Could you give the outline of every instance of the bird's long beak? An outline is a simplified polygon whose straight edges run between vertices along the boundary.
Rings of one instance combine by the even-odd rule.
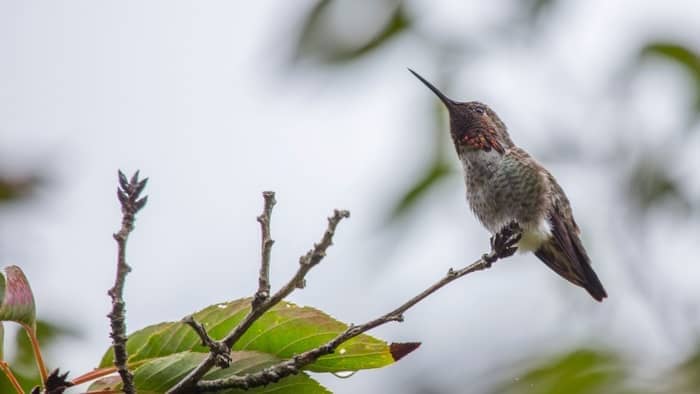
[[[416,72],[409,68],[407,69],[422,82],[431,90],[435,93],[450,111],[452,110],[456,103],[451,99],[444,94],[429,82]]]

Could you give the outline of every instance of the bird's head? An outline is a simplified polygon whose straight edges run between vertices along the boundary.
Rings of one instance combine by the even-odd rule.
[[[505,125],[491,108],[484,104],[476,101],[464,102],[457,102],[448,97],[417,73],[409,69],[412,73],[437,95],[447,108],[449,114],[451,135],[458,152],[465,151],[494,151],[503,154],[507,148],[513,146]]]

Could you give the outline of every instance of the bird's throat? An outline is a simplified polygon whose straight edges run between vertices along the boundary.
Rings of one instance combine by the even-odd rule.
[[[488,152],[494,150],[502,155],[505,151],[501,143],[497,139],[494,132],[482,132],[484,133],[466,134],[461,138],[460,143],[467,148],[474,150],[479,150]]]

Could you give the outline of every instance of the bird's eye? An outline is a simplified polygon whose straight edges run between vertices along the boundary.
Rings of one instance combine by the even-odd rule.
[[[483,114],[484,113],[484,109],[481,107],[476,107],[475,106],[474,111],[479,114]]]

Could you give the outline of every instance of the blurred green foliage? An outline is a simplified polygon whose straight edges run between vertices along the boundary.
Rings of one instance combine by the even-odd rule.
[[[4,335],[0,335],[1,344],[0,348],[4,350],[9,347],[15,350],[12,358],[5,360],[26,392],[40,384],[40,376],[29,339],[24,329],[18,329],[11,340],[12,345],[8,346]],[[20,176],[14,176],[0,175],[0,206],[29,200],[38,186],[42,183],[43,177],[38,174],[28,174]],[[43,351],[46,353],[46,349],[50,349],[52,345],[64,338],[78,336],[77,332],[54,322],[36,320],[36,332]],[[5,375],[0,373],[0,393],[12,393],[14,389]],[[0,352],[0,357],[4,357],[7,352]],[[6,326],[14,323],[5,322]]]
[[[651,42],[645,45],[641,51],[641,58],[644,59],[651,57],[659,57],[674,63],[681,67],[693,81],[694,101],[692,107],[695,112],[694,117],[700,113],[700,55],[695,51],[681,44],[667,41],[660,41],[658,42]],[[687,129],[692,131],[692,128]]]
[[[661,208],[667,211],[687,215],[697,208],[695,202],[689,197],[681,186],[679,177],[673,173],[673,165],[675,157],[685,151],[685,137],[667,139],[665,150],[659,151],[653,147],[647,148],[648,152],[640,156],[628,174],[627,181],[628,198],[640,212],[645,213],[656,208]],[[677,65],[691,80],[690,86],[693,91],[693,101],[690,105],[691,113],[691,121],[685,129],[686,132],[694,130],[693,126],[700,115],[700,56],[697,51],[679,43],[668,41],[652,41],[642,46],[639,52],[639,66],[643,66],[645,61],[651,58],[656,58]]]
[[[39,178],[35,176],[17,177],[9,177],[0,175],[0,203],[20,200],[29,196],[39,182]]]
[[[683,190],[679,186],[678,182],[670,172],[666,165],[669,162],[656,159],[651,155],[644,157],[637,162],[628,178],[628,191],[629,199],[635,203],[636,208],[640,209],[645,212],[655,207],[659,207],[663,204],[663,208],[671,208],[678,211],[683,214],[688,214],[692,207],[690,200],[685,195]]]
[[[626,382],[629,374],[623,361],[614,355],[606,352],[587,349],[581,349],[559,356],[555,356],[553,360],[548,360],[527,370],[523,375],[514,379],[495,391],[495,393],[510,394],[553,394],[566,393],[571,394],[630,393],[637,393],[637,391],[631,391]]]
[[[390,220],[394,220],[408,214],[427,193],[429,191],[437,186],[442,181],[454,173],[452,165],[439,159],[430,164],[425,173],[420,176],[399,199],[392,211],[390,216]]]
[[[533,23],[537,21],[542,15],[545,11],[554,5],[555,0],[529,0],[529,6],[527,5],[527,1],[523,2],[527,10],[526,14],[528,19]]]
[[[668,371],[661,371],[656,377],[640,379],[633,374],[633,363],[607,350],[577,349],[567,353],[553,356],[539,363],[530,362],[526,369],[520,373],[515,373],[507,378],[492,391],[493,394],[669,394],[691,394],[700,392],[700,346],[687,360]]]
[[[700,346],[697,346],[696,350],[688,359],[673,370],[670,375],[670,380],[669,393],[676,392],[674,393],[687,394],[696,393],[700,392]]]
[[[16,333],[12,339],[13,347],[16,351],[13,357],[7,360],[13,372],[24,389],[28,392],[32,388],[39,385],[41,379],[34,359],[31,344],[24,330],[20,329]],[[78,335],[74,330],[65,327],[52,322],[37,320],[36,323],[38,338],[44,353],[54,344],[65,338],[74,337]],[[0,393],[12,393],[14,390],[4,374],[0,374]],[[49,364],[50,369],[55,365]]]
[[[639,393],[631,390],[627,387],[627,379],[629,374],[623,361],[614,355],[606,352],[587,349],[580,349],[557,357],[530,368],[521,375],[512,379],[495,390],[493,394],[556,394],[565,393],[569,394],[628,393]]]
[[[354,20],[355,29],[366,31],[376,31],[377,33],[358,42],[349,43],[341,39],[344,35],[337,29],[338,24],[332,22],[333,15],[332,8],[337,6],[339,2],[333,2],[329,0],[320,0],[308,12],[297,42],[294,56],[295,60],[310,59],[328,64],[342,63],[358,59],[381,47],[391,39],[406,30],[411,24],[411,20],[405,12],[403,3],[391,0],[385,0],[364,3],[364,6],[380,12],[387,10],[386,17],[375,22],[377,26],[364,20]]]

